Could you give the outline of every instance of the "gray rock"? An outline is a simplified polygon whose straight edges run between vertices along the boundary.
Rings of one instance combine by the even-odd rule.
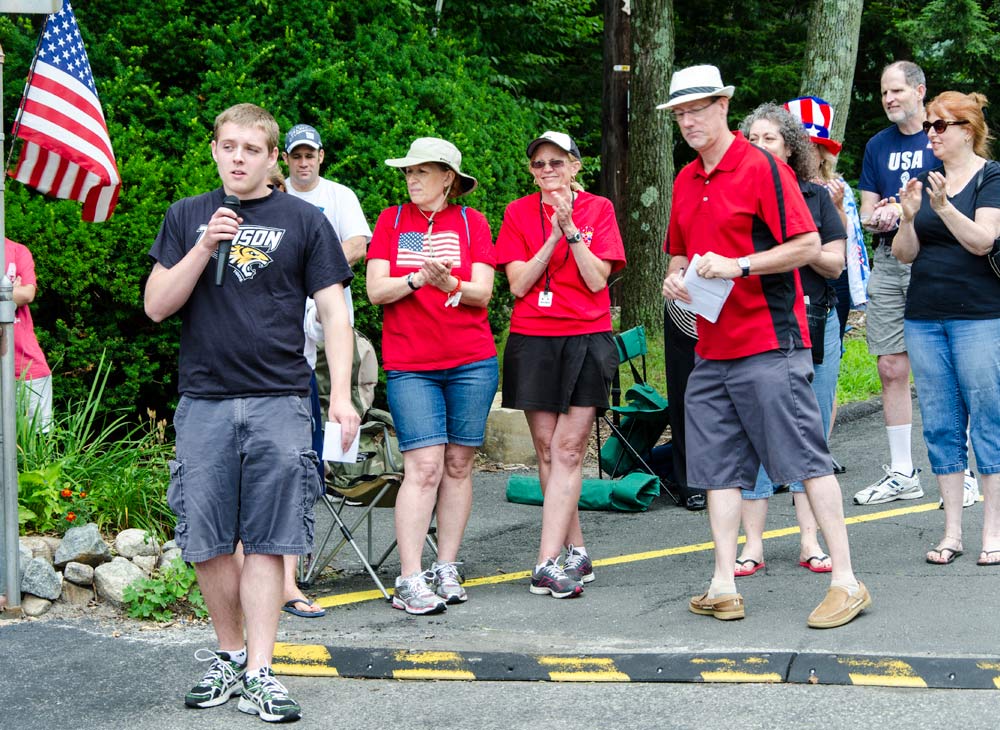
[[[23,580],[26,568],[33,558],[32,551],[23,545],[19,544],[19,581],[23,582]]]
[[[178,548],[176,541],[172,539],[164,543],[162,546],[163,551],[171,550]]]
[[[92,586],[85,586],[77,585],[65,580],[60,600],[61,601],[71,605],[83,607],[89,605],[91,601],[96,599],[96,595]]]
[[[33,558],[27,565],[21,584],[21,592],[50,600],[58,599],[62,589],[62,578],[47,561],[41,558]]]
[[[182,551],[176,547],[165,549],[158,562],[157,568],[161,570],[172,564],[175,559],[181,557]]]
[[[124,602],[123,597],[124,589],[132,583],[146,577],[142,569],[127,559],[119,556],[114,558],[111,562],[100,565],[95,569],[94,582],[98,597],[120,607]]]
[[[161,551],[160,545],[155,538],[144,530],[135,528],[131,528],[123,531],[116,537],[114,546],[116,551],[120,556],[131,559],[137,556],[159,556]]]
[[[79,562],[96,567],[111,559],[111,554],[108,545],[103,541],[96,524],[91,523],[78,527],[70,528],[65,534],[61,543],[54,556],[54,563],[57,568],[62,568],[69,562]]]
[[[132,558],[132,562],[142,569],[146,575],[150,575],[156,567],[158,559],[157,556],[138,555]]]
[[[45,535],[46,536],[40,536],[40,539],[44,541],[48,545],[53,556],[54,556],[59,547],[61,543],[61,538],[58,537]]]
[[[70,562],[65,565],[63,572],[64,579],[68,582],[81,586],[92,586],[94,579],[94,567],[85,564],[76,562]]]
[[[53,552],[48,542],[41,537],[37,536],[20,537],[20,544],[31,550],[32,557],[41,558],[52,564],[53,560]]]
[[[31,617],[37,617],[42,615],[48,611],[52,604],[52,601],[32,595],[26,595],[22,600],[21,605],[21,609],[24,615]]]

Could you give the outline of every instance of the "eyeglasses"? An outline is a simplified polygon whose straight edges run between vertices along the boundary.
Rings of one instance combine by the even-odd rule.
[[[547,166],[551,167],[554,170],[559,170],[566,164],[566,160],[562,159],[556,159],[544,160],[538,159],[540,160],[534,160],[530,162],[530,168],[537,170],[543,170]]]
[[[928,121],[924,121],[922,126],[925,133],[929,132],[932,129],[939,135],[944,133],[949,126],[970,124],[969,120],[962,120],[948,121],[939,119],[932,122]]]
[[[678,123],[684,122],[683,121],[686,116],[698,117],[697,116],[717,102],[719,97],[712,97],[711,101],[703,106],[682,111],[676,111],[672,112],[673,119]]]

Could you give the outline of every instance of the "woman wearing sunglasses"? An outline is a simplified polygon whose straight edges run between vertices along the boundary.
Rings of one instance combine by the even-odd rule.
[[[945,513],[944,538],[925,556],[928,563],[947,565],[962,554],[963,479],[967,467],[966,427],[981,475],[980,486],[984,499],[982,548],[977,565],[1000,566],[1000,280],[993,273],[985,257],[1000,234],[1000,165],[989,160],[990,134],[982,112],[988,101],[983,95],[948,91],[936,96],[927,106],[927,119],[924,123],[932,151],[942,165],[907,182],[901,192],[902,215],[891,253],[901,261],[913,265],[904,315],[904,332],[923,418],[923,432],[931,467],[937,479]]]
[[[401,170],[411,202],[385,209],[379,216],[367,254],[366,290],[371,303],[383,306],[382,353],[387,379],[387,395],[404,461],[404,477],[395,504],[394,516],[402,574],[396,580],[392,606],[412,614],[435,614],[468,599],[459,574],[457,556],[472,505],[472,470],[476,448],[483,443],[486,421],[499,382],[496,349],[487,318],[487,306],[493,291],[495,257],[489,225],[484,214],[451,201],[476,189],[477,179],[461,171],[462,154],[452,143],[438,138],[417,138],[405,157],[386,160],[386,165]],[[421,570],[422,550],[435,509],[437,522],[438,559],[426,573]]]
[[[497,242],[497,261],[505,270],[515,301],[503,365],[503,407],[524,410],[538,458],[540,483],[544,496],[540,548],[530,587],[532,593],[563,598],[581,595],[584,583],[594,580],[593,566],[583,540],[578,510],[582,481],[582,464],[596,412],[607,408],[610,383],[618,364],[617,350],[612,339],[608,277],[625,266],[624,250],[611,201],[585,192],[575,179],[581,168],[580,150],[568,134],[549,131],[528,144],[529,169],[540,192],[516,200],[507,206]],[[565,561],[559,561],[565,547]]]

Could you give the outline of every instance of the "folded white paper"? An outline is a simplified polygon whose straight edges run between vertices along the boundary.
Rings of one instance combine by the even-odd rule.
[[[360,432],[359,428],[349,449],[345,452],[342,447],[342,431],[340,423],[327,421],[324,428],[324,444],[322,458],[325,461],[356,463],[359,446]]]
[[[733,280],[721,278],[715,279],[706,279],[699,276],[696,270],[696,265],[701,256],[696,253],[691,260],[683,278],[684,283],[692,300],[690,304],[678,300],[674,301],[678,307],[687,310],[692,311],[713,323],[717,321],[720,312],[734,285]]]

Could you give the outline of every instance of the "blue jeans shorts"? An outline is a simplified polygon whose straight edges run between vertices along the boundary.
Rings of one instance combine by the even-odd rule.
[[[478,446],[483,443],[487,418],[497,390],[499,377],[497,356],[448,369],[425,371],[387,371],[387,396],[401,451],[448,443],[465,446]]]
[[[949,474],[963,471],[968,467],[967,426],[978,470],[986,475],[1000,472],[1000,319],[972,320],[909,320],[905,320],[905,335],[923,423],[923,433],[933,474]]]
[[[170,462],[169,505],[177,517],[176,540],[185,561],[198,563],[233,551],[238,540],[242,540],[245,554],[307,554],[312,548],[314,525],[314,505],[322,487],[317,468],[317,456],[311,447],[311,419],[308,398],[288,395],[268,397],[236,398],[212,400],[182,396],[175,413],[176,459]]]

